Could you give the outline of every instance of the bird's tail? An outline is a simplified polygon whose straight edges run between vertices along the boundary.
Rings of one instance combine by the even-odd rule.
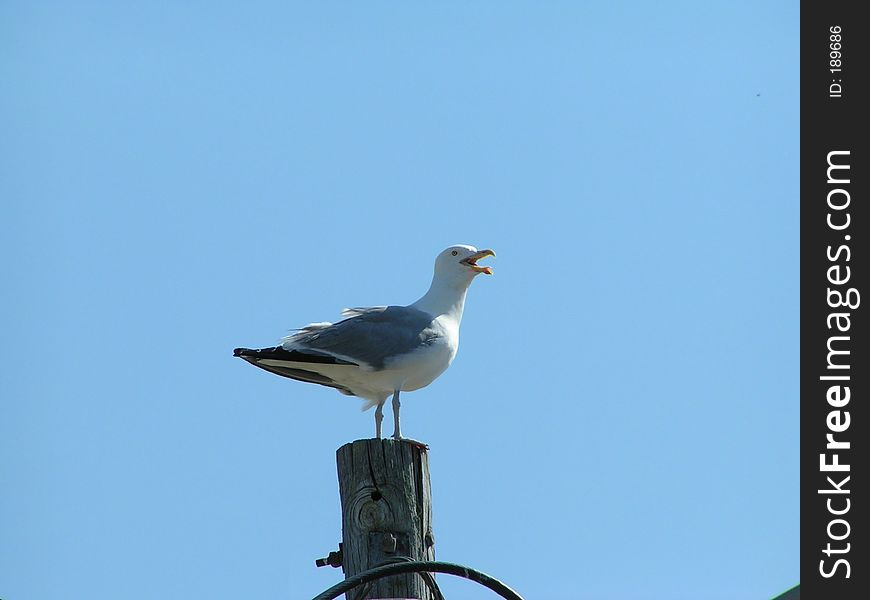
[[[280,346],[270,348],[258,349],[238,348],[234,349],[234,356],[241,358],[253,365],[275,374],[300,381],[322,385],[334,388],[346,395],[356,395],[350,390],[322,372],[318,372],[318,365],[347,365],[354,364],[324,354],[301,352],[297,350],[286,350]]]

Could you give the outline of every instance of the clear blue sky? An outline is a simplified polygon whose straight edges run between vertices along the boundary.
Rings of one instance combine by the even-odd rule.
[[[373,435],[373,419],[354,398],[269,375],[231,357],[232,347],[272,345],[293,326],[336,318],[342,306],[410,303],[426,291],[436,253],[453,243],[495,248],[495,276],[476,280],[469,293],[458,360],[435,384],[403,397],[403,432],[430,443],[437,558],[471,565],[506,581],[529,598],[764,600],[798,582],[798,116],[798,3],[790,2],[535,3],[35,2],[6,1],[0,5],[0,231],[5,252],[0,290],[0,596],[5,600],[87,599],[308,598],[339,581],[340,571],[313,567],[341,538],[334,451],[343,443]],[[484,588],[447,576],[439,578],[448,597],[493,598]]]

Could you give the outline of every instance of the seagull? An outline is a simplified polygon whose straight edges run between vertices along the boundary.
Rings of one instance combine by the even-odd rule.
[[[345,319],[335,323],[312,323],[283,338],[280,346],[258,349],[236,348],[233,355],[269,372],[299,381],[331,387],[346,395],[359,397],[367,401],[362,410],[374,407],[376,438],[381,437],[384,404],[391,395],[394,421],[393,439],[401,440],[400,417],[400,393],[417,390],[429,385],[450,366],[458,350],[459,332],[467,291],[474,278],[481,274],[493,275],[492,267],[479,265],[477,261],[496,254],[490,249],[479,250],[470,245],[454,245],[441,252],[436,258],[433,277],[428,291],[417,301],[407,306],[389,306],[346,308],[341,313]]]

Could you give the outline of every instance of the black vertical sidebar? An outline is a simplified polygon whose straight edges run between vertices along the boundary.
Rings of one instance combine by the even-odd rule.
[[[845,600],[870,598],[870,561],[867,550],[870,540],[867,524],[869,494],[858,492],[870,488],[870,475],[862,458],[867,455],[870,390],[870,363],[866,351],[870,335],[867,324],[870,305],[868,241],[870,157],[866,149],[870,116],[870,100],[865,89],[870,63],[866,60],[870,21],[858,17],[859,2],[816,2],[801,4],[801,182],[801,352],[801,578],[800,593],[804,600]]]

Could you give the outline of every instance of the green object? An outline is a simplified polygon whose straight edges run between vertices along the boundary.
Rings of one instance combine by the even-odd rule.
[[[793,587],[779,595],[775,596],[772,600],[800,600],[800,584],[798,584]]]

